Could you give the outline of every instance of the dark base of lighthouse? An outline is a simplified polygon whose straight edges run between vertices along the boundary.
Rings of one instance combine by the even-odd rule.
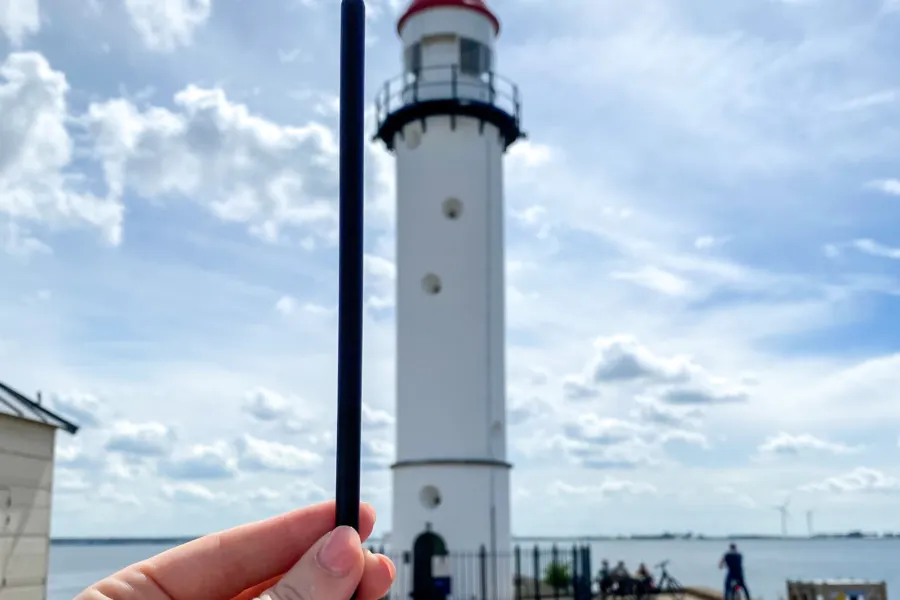
[[[519,139],[527,136],[521,129],[518,118],[492,103],[458,98],[433,100],[421,101],[408,104],[386,115],[379,125],[374,139],[383,141],[389,151],[393,151],[395,147],[395,140],[398,135],[402,137],[404,127],[412,122],[420,121],[423,131],[427,131],[428,119],[432,117],[451,117],[451,128],[455,127],[455,121],[457,117],[473,118],[479,121],[483,133],[485,124],[492,124],[498,129],[506,149]]]
[[[460,552],[449,547],[442,536],[427,524],[417,536],[410,549],[394,549],[387,553],[392,559],[397,570],[396,580],[385,600],[543,600],[568,597],[572,600],[592,600],[596,597],[591,586],[595,572],[590,544],[564,545],[548,544],[525,547],[517,545],[493,553],[483,546],[474,551]],[[384,553],[384,547],[371,550]]]

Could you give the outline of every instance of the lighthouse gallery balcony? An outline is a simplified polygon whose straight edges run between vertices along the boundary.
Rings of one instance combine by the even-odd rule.
[[[494,125],[498,130],[506,148],[525,135],[521,128],[521,101],[518,88],[515,84],[491,71],[475,76],[460,73],[458,65],[424,67],[416,72],[409,72],[389,80],[380,89],[375,100],[377,134],[373,138],[382,140],[390,151],[394,149],[396,136],[403,136],[403,128],[412,121],[419,121],[426,131],[428,117],[449,116],[453,124],[456,117],[470,117],[478,120],[483,128],[486,123]]]

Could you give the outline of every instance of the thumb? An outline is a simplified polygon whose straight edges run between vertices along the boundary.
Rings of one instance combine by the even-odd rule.
[[[346,526],[340,526],[317,541],[294,567],[285,574],[276,585],[260,596],[260,600],[349,600],[359,584],[364,571],[365,559],[359,535],[354,529]]]

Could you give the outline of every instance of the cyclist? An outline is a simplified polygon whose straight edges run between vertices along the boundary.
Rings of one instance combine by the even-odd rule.
[[[724,596],[725,600],[734,600],[735,591],[739,588],[742,590],[747,600],[750,600],[751,597],[745,582],[743,567],[743,557],[733,542],[727,551],[720,561],[719,568],[727,570],[725,580]]]

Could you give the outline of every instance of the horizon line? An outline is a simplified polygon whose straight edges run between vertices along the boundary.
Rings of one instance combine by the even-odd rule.
[[[550,536],[546,535],[524,536],[513,536],[513,542],[581,542],[618,540],[623,541],[710,541],[733,540],[776,540],[795,541],[825,539],[900,539],[900,532],[869,532],[852,531],[796,535],[764,534],[745,533],[739,534],[666,533],[654,534],[606,534]],[[158,544],[175,542],[182,543],[201,538],[208,534],[192,535],[146,536],[67,536],[51,537],[50,544],[88,544],[92,543],[121,544]],[[386,544],[384,537],[375,536],[368,539],[365,545]]]

